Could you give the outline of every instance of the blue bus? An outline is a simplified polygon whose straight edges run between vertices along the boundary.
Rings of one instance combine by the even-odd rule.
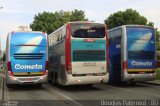
[[[6,85],[9,87],[13,85],[14,84],[37,84],[41,85],[42,83],[46,83],[48,80],[48,50],[47,37],[46,33],[40,32],[16,32],[12,31],[14,32],[10,32],[7,37],[6,48],[6,61],[5,71]]]
[[[125,25],[115,28],[112,29],[108,31],[109,41],[109,63],[110,80],[108,80],[112,83],[117,82],[133,82],[145,81],[154,80],[156,77],[156,54],[155,37],[155,33],[153,28],[147,26],[137,25]]]
[[[48,34],[49,46],[49,80],[52,82],[56,85],[60,84],[61,85],[75,85],[82,84],[89,85],[89,86],[95,83],[104,83],[108,82],[109,77],[107,65],[108,65],[108,38],[106,35],[106,28],[105,24],[90,22],[83,21],[79,21],[77,22],[69,22],[64,25],[49,35]]]

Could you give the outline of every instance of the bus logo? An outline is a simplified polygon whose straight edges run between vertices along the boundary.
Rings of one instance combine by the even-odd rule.
[[[36,65],[26,65],[16,64],[15,67],[15,69],[42,69],[42,65],[34,64]]]
[[[152,62],[146,61],[148,62],[140,62],[132,61],[131,64],[133,66],[152,66]]]

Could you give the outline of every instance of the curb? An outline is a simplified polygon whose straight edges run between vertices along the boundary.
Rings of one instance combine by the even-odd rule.
[[[143,82],[141,83],[152,85],[160,86],[160,81],[159,83],[153,82]]]
[[[3,77],[0,79],[2,79],[0,85],[1,83],[0,90],[0,100],[2,100],[3,90]]]

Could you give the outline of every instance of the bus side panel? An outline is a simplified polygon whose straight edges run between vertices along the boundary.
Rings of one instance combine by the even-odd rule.
[[[111,84],[113,82],[120,82],[121,80],[121,51],[120,44],[112,44],[114,45],[110,45],[109,48],[110,54],[109,52],[110,64],[109,68],[110,76],[110,80]]]
[[[122,56],[121,58],[122,54],[121,53],[122,49],[121,51],[122,47],[121,43],[122,33],[122,29],[120,28],[117,29],[109,32],[109,53],[110,63],[109,67],[110,77],[110,83],[117,83],[121,82],[122,71],[121,70],[121,62]]]
[[[55,55],[54,53],[57,62],[56,63],[57,66],[56,67],[54,70],[54,73],[55,71],[58,75],[59,79],[58,79],[60,83],[60,84],[64,84],[66,81],[66,74],[65,59],[65,40],[62,40],[59,44],[54,46],[54,49],[55,53],[54,51]]]

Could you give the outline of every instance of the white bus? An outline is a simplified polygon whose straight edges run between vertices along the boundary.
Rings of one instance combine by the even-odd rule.
[[[49,80],[55,84],[66,85],[71,85],[82,84],[91,85],[95,83],[107,83],[109,78],[107,77],[109,76],[107,68],[108,58],[108,39],[106,35],[106,28],[105,24],[86,22],[81,21],[79,22],[69,22],[49,35],[48,34],[49,44]]]

